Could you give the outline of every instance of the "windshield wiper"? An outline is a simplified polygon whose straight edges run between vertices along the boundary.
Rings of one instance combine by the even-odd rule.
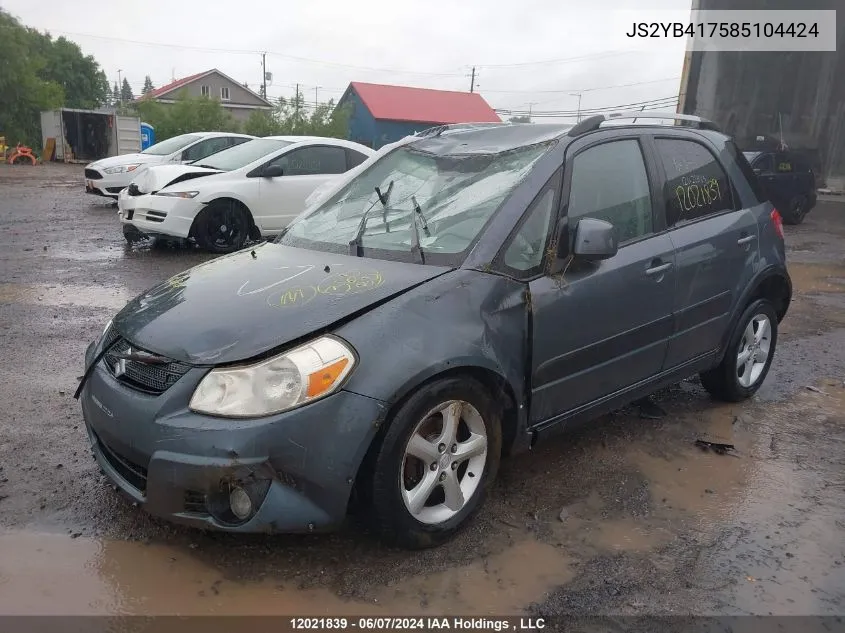
[[[378,186],[374,187],[378,198],[364,213],[358,226],[355,236],[349,243],[349,255],[356,256],[360,256],[361,240],[366,227],[366,223],[369,216],[373,210],[377,202],[381,202],[385,207],[385,215],[383,216],[386,221],[386,208],[387,200],[392,190],[393,184],[392,180],[388,186],[386,194],[383,194]]]
[[[383,207],[383,223],[388,234],[390,231],[389,224],[387,220],[388,205],[390,196],[392,192],[394,181],[391,180],[386,191],[383,195],[379,187],[375,187],[375,190]]]
[[[420,244],[420,239],[418,223],[418,216],[422,218],[422,213],[414,196],[411,197],[414,208],[412,212],[412,218],[410,227],[412,235],[412,239],[411,252],[417,262],[421,264],[425,263],[423,253]],[[427,225],[423,219],[425,231],[427,236],[429,236]]]
[[[411,199],[415,212],[422,220],[423,224],[422,224],[426,237],[430,237],[430,233],[428,228],[427,221],[425,217],[422,212],[421,207],[414,196],[412,194]]]

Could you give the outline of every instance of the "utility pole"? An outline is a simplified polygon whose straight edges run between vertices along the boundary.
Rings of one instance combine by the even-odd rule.
[[[266,51],[262,55],[262,75],[263,79],[262,80],[263,84],[262,91],[262,96],[265,100],[267,98],[266,73]]]
[[[295,103],[295,114],[294,121],[297,121],[299,117],[299,83],[296,84]]]
[[[470,93],[474,93],[475,81],[476,71],[476,67],[472,66],[471,78]]]
[[[315,110],[318,106],[318,91],[321,86],[315,86],[315,100],[314,105],[315,103]]]
[[[581,103],[582,93],[578,92],[579,93],[570,93],[570,96],[577,96],[578,98],[577,115],[577,122],[581,122]]]
[[[123,92],[122,88],[121,77],[122,69],[118,69],[118,80],[119,98],[119,102],[122,106],[123,100]]]

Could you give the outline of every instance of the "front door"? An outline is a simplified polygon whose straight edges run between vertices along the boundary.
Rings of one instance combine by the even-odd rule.
[[[305,208],[305,201],[315,189],[346,171],[347,160],[344,148],[333,146],[309,146],[293,150],[273,159],[267,165],[281,165],[284,171],[283,175],[275,178],[259,178],[259,199],[253,210],[253,214],[262,231],[271,233],[280,231]]]
[[[758,228],[754,214],[748,209],[743,209],[724,168],[711,146],[685,138],[655,138],[655,145],[665,177],[663,196],[670,238],[676,250],[677,290],[674,306],[676,331],[670,344],[666,362],[666,369],[683,364],[718,348],[729,325],[730,314],[741,289],[745,288],[753,274],[758,245]]]
[[[648,176],[640,139],[610,136],[614,140],[575,144],[573,158],[567,157],[567,174],[563,183],[570,183],[564,210],[569,246],[578,220],[587,216],[610,221],[618,231],[619,252],[610,259],[593,263],[571,258],[560,275],[540,277],[530,282],[532,321],[532,388],[531,423],[535,425],[588,404],[660,373],[672,331],[672,308],[676,276],[673,247],[655,205],[654,175]]]

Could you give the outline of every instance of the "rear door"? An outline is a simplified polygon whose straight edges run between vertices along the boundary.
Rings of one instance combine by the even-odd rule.
[[[670,237],[676,252],[677,281],[674,305],[675,319],[675,332],[669,345],[665,368],[673,368],[716,350],[721,343],[734,302],[738,300],[738,288],[744,288],[753,271],[758,251],[758,227],[753,213],[748,209],[744,209],[727,175],[725,164],[731,158],[703,137],[694,139],[686,135],[670,137],[656,136],[654,145],[663,173],[663,200]]]
[[[283,175],[275,178],[259,177],[259,198],[256,202],[253,214],[262,231],[274,232],[282,229],[305,208],[305,199],[318,187],[347,170],[347,156],[344,147],[325,145],[315,145],[294,149],[266,163],[264,167],[272,165],[281,165],[284,171]]]
[[[564,217],[567,247],[571,247],[576,222],[585,217],[604,219],[616,227],[619,240],[618,255],[604,261],[592,262],[570,259],[561,274],[542,276],[530,282],[532,321],[532,403],[530,417],[533,425],[553,424],[555,417],[613,394],[660,373],[673,329],[672,313],[676,279],[673,246],[665,230],[655,172],[647,168],[642,141],[635,135],[620,138],[616,133],[600,133],[574,143],[567,153],[564,186]]]

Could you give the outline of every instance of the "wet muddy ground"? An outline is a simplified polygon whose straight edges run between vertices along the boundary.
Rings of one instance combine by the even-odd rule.
[[[79,405],[72,397],[82,370],[84,348],[125,301],[158,281],[211,257],[197,251],[163,245],[126,246],[111,204],[83,193],[80,167],[9,168],[0,166],[0,486],[0,614],[160,614],[570,614],[845,614],[845,201],[822,201],[801,227],[786,227],[796,297],[783,326],[773,369],[758,396],[746,404],[729,406],[712,403],[694,378],[659,393],[658,400],[669,415],[659,420],[642,419],[636,410],[620,411],[503,464],[498,484],[474,524],[450,544],[435,550],[412,553],[384,548],[354,524],[336,535],[299,537],[207,534],[163,524],[130,506],[105,483],[89,455]],[[722,456],[696,447],[696,439],[736,445],[736,452]]]

